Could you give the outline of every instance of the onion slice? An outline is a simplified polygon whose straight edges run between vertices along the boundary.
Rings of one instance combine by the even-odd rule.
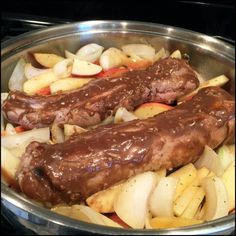
[[[15,148],[26,142],[28,140],[32,141],[45,142],[49,141],[50,137],[50,131],[49,127],[45,127],[47,128],[43,128],[35,129],[19,133],[17,133],[13,135],[5,136],[1,137],[1,145],[4,147],[11,149],[11,148]]]
[[[26,80],[27,80],[25,76],[24,70],[26,63],[24,59],[22,58],[20,58],[15,67],[11,76],[9,80],[8,87],[9,85],[9,90],[12,91],[16,90],[23,91],[23,85]]]

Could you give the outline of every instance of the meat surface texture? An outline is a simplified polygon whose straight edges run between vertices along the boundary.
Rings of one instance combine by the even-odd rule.
[[[133,110],[138,106],[146,102],[156,101],[155,102],[171,103],[181,96],[190,92],[198,87],[199,83],[195,73],[185,60],[168,58],[156,62],[146,70],[132,71],[128,72],[121,77],[106,79],[95,79],[80,89],[61,94],[42,96],[37,95],[29,96],[24,93],[17,91],[11,92],[3,105],[2,109],[4,117],[11,123],[20,125],[28,129],[44,127],[49,126],[53,123],[60,124],[74,124],[82,127],[86,127],[98,124],[110,115],[114,113],[120,107],[124,107],[129,110]]]
[[[234,135],[235,103],[234,98],[224,90],[218,87],[209,87],[200,90],[192,99],[179,105],[174,109],[167,111],[146,120],[135,120],[115,125],[102,126],[96,129],[75,136],[63,143],[53,145],[44,143],[34,142],[28,145],[22,159],[17,175],[18,182],[23,193],[32,198],[44,202],[49,202],[53,204],[60,203],[75,203],[85,199],[92,194],[113,185],[138,173],[178,167],[194,161],[198,158],[203,151],[205,145],[215,148],[226,141]]]

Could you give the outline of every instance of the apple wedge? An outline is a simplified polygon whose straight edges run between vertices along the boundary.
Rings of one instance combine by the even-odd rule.
[[[177,170],[169,175],[171,177],[173,177],[177,179],[178,181],[176,189],[175,194],[174,200],[176,200],[183,192],[194,180],[197,176],[197,170],[192,163],[190,163],[186,165]]]
[[[93,76],[101,72],[102,71],[102,67],[98,65],[85,61],[76,59],[74,59],[72,67],[72,72],[71,72],[73,75],[82,77],[83,76]]]
[[[42,74],[32,78],[31,79],[26,81],[23,85],[23,91],[28,94],[31,95],[33,95],[39,91],[39,90],[49,86],[52,83],[57,80],[58,80],[58,78],[51,70],[50,72]]]
[[[203,219],[208,221],[211,220],[217,219],[224,216],[228,215],[229,209],[229,201],[228,194],[227,190],[223,181],[220,177],[213,177],[209,178],[205,178],[202,182],[202,186],[206,195],[205,209],[205,213],[203,217]]]
[[[88,130],[76,125],[64,124],[64,132],[65,140],[69,138],[72,135],[81,133],[85,132],[89,131]]]
[[[57,80],[49,85],[50,89],[50,90],[52,94],[61,91],[67,91],[77,89],[83,86],[89,82],[90,82],[92,78],[75,78],[69,77],[71,78],[66,78]]]
[[[216,77],[215,77],[209,80],[205,81],[201,83],[200,83],[199,87],[190,93],[183,96],[179,98],[177,102],[179,103],[184,101],[187,100],[191,99],[201,88],[213,86],[222,86],[228,82],[229,80],[225,75],[221,75]]]
[[[182,58],[181,53],[179,50],[175,50],[170,56],[172,58],[181,59]]]
[[[150,220],[150,224],[153,229],[169,228],[173,228],[180,227],[189,226],[197,224],[199,224],[203,223],[203,220],[189,219],[181,217],[175,217],[171,216],[173,217],[156,217]]]
[[[174,202],[174,212],[176,216],[180,216],[185,210],[189,204],[195,196],[199,188],[200,183],[204,177],[205,178],[209,173],[209,171],[207,168],[203,167],[201,169],[197,170],[197,176],[194,180],[183,192]]]
[[[157,103],[151,102],[149,103],[147,103],[143,104],[137,108],[134,112],[134,115],[138,117],[140,119],[146,119],[150,117],[152,117],[160,113],[174,108],[171,106],[166,105],[161,103]]]
[[[120,191],[121,189],[122,183],[111,187],[105,190],[100,191],[94,194],[85,200],[89,207],[90,207],[96,211],[102,213],[110,213],[114,212],[114,207],[113,207],[115,199]]]
[[[1,175],[5,183],[9,184],[7,185],[11,185],[14,187],[18,186],[17,182],[15,178],[15,174],[19,165],[20,161],[20,159],[15,156],[6,148],[2,146],[1,147]]]
[[[203,200],[205,195],[205,193],[202,187],[197,187],[197,191],[194,193],[193,197],[184,211],[182,215],[181,213],[181,217],[192,219],[193,219],[197,212],[197,211]]]
[[[235,207],[235,161],[233,161],[225,171],[222,177],[222,179],[224,183],[228,193],[229,201],[229,211],[232,211]]]
[[[148,209],[148,201],[150,194],[155,186],[157,181],[156,173],[148,171],[150,172],[145,172],[137,175],[129,179],[122,185],[121,189],[114,202],[114,209],[117,215],[127,224],[133,228],[138,228],[142,229],[144,227],[147,213]]]
[[[65,58],[62,57],[55,54],[45,53],[33,53],[33,55],[36,61],[41,65],[47,68],[51,68],[56,64],[61,61],[65,59]]]

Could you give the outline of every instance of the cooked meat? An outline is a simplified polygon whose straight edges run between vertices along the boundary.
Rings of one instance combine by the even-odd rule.
[[[118,108],[122,106],[130,110],[145,102],[153,101],[167,103],[171,103],[179,97],[190,92],[199,86],[199,82],[194,72],[184,60],[168,58],[157,62],[146,70],[140,71],[132,71],[125,74],[121,77],[109,79],[98,79],[91,82],[80,89],[57,95],[43,96],[33,95],[35,96],[29,96],[24,93],[17,91],[10,93],[7,100],[3,103],[3,113],[5,117],[10,123],[17,124],[29,129],[49,126],[54,122],[58,124],[75,124],[84,127],[98,124],[107,117],[115,112]]]
[[[63,143],[52,145],[36,142],[32,142],[27,148],[22,158],[21,165],[18,171],[17,178],[22,192],[34,199],[44,202],[58,203],[62,202],[73,203],[83,200],[92,194],[108,187],[138,173],[165,168],[174,168],[195,161],[203,151],[205,145],[215,148],[234,135],[234,98],[223,89],[216,87],[209,87],[200,90],[192,99],[183,103],[172,110],[167,111],[146,120],[135,120],[115,125],[104,126],[75,136]]]

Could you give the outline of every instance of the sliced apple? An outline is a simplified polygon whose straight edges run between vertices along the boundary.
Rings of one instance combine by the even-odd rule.
[[[76,56],[78,56],[80,60],[86,60],[84,61],[94,62],[99,59],[99,58],[101,55],[104,48],[105,47],[103,47],[99,45],[94,43],[90,43],[82,47],[76,52]]]
[[[81,133],[89,131],[81,127],[76,125],[64,124],[64,131],[65,139],[67,139],[72,135]]]
[[[228,167],[225,171],[222,177],[222,179],[224,183],[228,193],[229,201],[229,211],[232,211],[235,207],[235,161],[233,161]]]
[[[177,170],[169,175],[171,177],[173,177],[177,179],[178,181],[175,194],[174,200],[175,200],[181,195],[184,190],[185,189],[192,183],[197,176],[197,170],[192,163],[190,163],[186,165]]]
[[[149,103],[147,103],[143,104],[137,108],[134,112],[134,115],[138,117],[140,119],[146,119],[150,117],[152,117],[160,113],[174,108],[171,106],[166,105],[161,103],[157,103],[151,102]]]
[[[193,97],[201,88],[213,86],[222,86],[228,82],[229,80],[225,75],[222,75],[215,77],[209,80],[203,81],[205,82],[200,83],[199,87],[190,93],[183,96],[179,98],[178,99],[178,103],[182,102],[183,101],[187,100]]]
[[[47,53],[33,53],[35,60],[41,65],[47,68],[51,68],[60,61],[64,60],[65,58],[62,57],[55,54]]]
[[[113,207],[115,199],[120,191],[121,189],[122,183],[111,187],[105,190],[100,191],[94,194],[88,198],[86,199],[86,203],[93,209],[98,212],[103,213],[110,213],[114,212],[114,207]]]
[[[175,178],[171,177],[167,176],[169,177],[162,177],[159,181],[156,187],[153,191],[150,197],[149,204],[149,208],[153,216],[173,216],[173,204],[175,192],[178,180]]]
[[[179,50],[175,50],[170,56],[172,58],[181,59],[182,58],[181,53]]]
[[[196,187],[197,189],[194,194],[191,200],[184,211],[181,215],[181,217],[192,219],[193,219],[196,214],[198,209],[204,198],[205,194],[204,189],[203,191],[202,187]]]
[[[224,183],[222,179],[218,177],[212,177],[210,178],[205,178],[203,182],[202,181],[202,186],[206,195],[205,209],[205,213],[203,217],[203,219],[208,220],[206,221],[217,219],[224,216],[228,215],[229,209],[229,202],[228,193]]]
[[[67,91],[77,89],[83,86],[88,83],[93,79],[91,78],[74,78],[70,77],[72,78],[66,78],[58,80],[50,84],[50,89],[51,93],[56,93],[60,91]]]
[[[148,200],[149,196],[156,184],[157,179],[155,172],[145,172],[132,177],[122,185],[121,190],[118,195],[114,203],[114,209],[117,215],[127,224],[133,228],[143,228],[145,223],[147,211],[148,211]]]
[[[24,72],[27,79],[30,79],[36,76],[46,73],[50,72],[53,69],[40,69],[33,66],[32,65],[31,63],[26,63],[25,67],[24,68]]]
[[[18,168],[20,161],[20,159],[15,156],[6,148],[2,146],[1,147],[1,175],[3,178],[4,182],[5,182],[10,185],[17,186],[17,182],[15,178],[15,174]]]
[[[188,226],[199,224],[203,223],[203,220],[190,219],[181,217],[177,217],[171,216],[173,217],[156,217],[150,220],[150,224],[152,228],[158,229],[165,228],[172,228]]]
[[[75,58],[72,67],[72,74],[78,76],[93,76],[101,72],[102,71],[102,67],[100,66],[89,62],[76,59]]]
[[[224,172],[224,169],[222,164],[217,154],[213,149],[206,145],[204,151],[200,157],[194,164],[196,168],[198,168],[205,167],[211,171],[213,171],[217,176],[221,176]]]
[[[32,78],[31,79],[26,81],[23,86],[23,91],[28,94],[31,95],[35,94],[39,90],[49,86],[52,83],[57,80],[58,80],[58,78],[54,73],[50,71],[50,72],[42,74]]]

